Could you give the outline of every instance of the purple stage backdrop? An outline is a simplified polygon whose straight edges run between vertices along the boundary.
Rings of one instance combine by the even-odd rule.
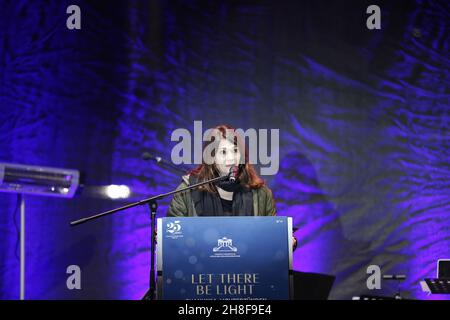
[[[171,190],[180,183],[180,175],[140,159],[144,150],[168,160],[175,143],[169,139],[176,127],[193,131],[195,119],[203,121],[203,129],[225,123],[237,128],[280,129],[280,169],[277,175],[263,177],[274,193],[279,215],[293,216],[299,247],[294,254],[294,270],[332,274],[337,277],[329,298],[347,299],[360,294],[395,295],[397,285],[383,281],[381,290],[369,291],[366,285],[368,265],[380,265],[383,274],[399,273],[408,276],[399,289],[404,297],[430,299],[420,289],[419,280],[434,276],[437,258],[450,258],[450,110],[449,35],[450,7],[448,1],[289,1],[75,1],[82,11],[81,30],[66,29],[67,8],[73,1],[44,1],[0,0],[0,162],[6,162],[79,169],[88,185],[126,184],[134,192],[129,201]],[[139,299],[147,291],[149,274],[149,214],[146,207],[135,208],[75,228],[68,226],[70,221],[126,203],[81,195],[73,199],[26,196],[26,297],[30,299]],[[17,195],[0,193],[0,299],[19,299],[18,222]],[[372,3],[381,6],[381,30],[366,29],[366,8]],[[79,265],[82,272],[82,290],[67,290],[67,266]],[[169,199],[161,201],[158,216],[165,215]]]

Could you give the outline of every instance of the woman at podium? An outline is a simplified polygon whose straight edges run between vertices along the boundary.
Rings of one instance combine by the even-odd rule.
[[[241,138],[232,127],[225,125],[220,125],[211,130],[209,137],[203,147],[202,164],[185,175],[177,189],[184,188],[195,183],[227,175],[231,172],[234,177],[233,182],[228,180],[213,184],[207,184],[196,189],[175,194],[170,204],[167,215],[172,216],[267,216],[276,215],[276,208],[272,192],[258,175],[249,160],[248,148],[245,148]]]

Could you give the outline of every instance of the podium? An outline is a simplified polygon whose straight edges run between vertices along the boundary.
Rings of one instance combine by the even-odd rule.
[[[272,216],[268,217],[224,217],[176,217],[158,218],[157,223],[157,298],[163,300],[286,300],[293,298],[292,245],[292,218]]]

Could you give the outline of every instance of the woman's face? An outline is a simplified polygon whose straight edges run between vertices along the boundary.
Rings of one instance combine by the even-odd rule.
[[[234,145],[233,143],[226,139],[221,139],[220,143],[219,143],[217,151],[214,158],[215,164],[221,176],[227,175],[230,171],[230,168],[234,166],[238,166],[240,160],[241,154],[240,154],[238,146]]]

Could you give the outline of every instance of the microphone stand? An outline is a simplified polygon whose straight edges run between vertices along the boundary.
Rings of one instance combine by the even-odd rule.
[[[150,286],[149,290],[145,295],[143,299],[146,300],[155,300],[156,284],[154,264],[155,266],[155,247],[156,243],[155,232],[155,220],[157,208],[157,200],[161,199],[174,194],[179,193],[193,189],[206,184],[213,183],[230,179],[232,173],[231,169],[229,175],[218,177],[197,183],[181,189],[175,190],[138,201],[115,209],[70,222],[71,227],[93,220],[121,211],[134,207],[142,205],[149,205],[151,216],[151,256],[150,279]]]

